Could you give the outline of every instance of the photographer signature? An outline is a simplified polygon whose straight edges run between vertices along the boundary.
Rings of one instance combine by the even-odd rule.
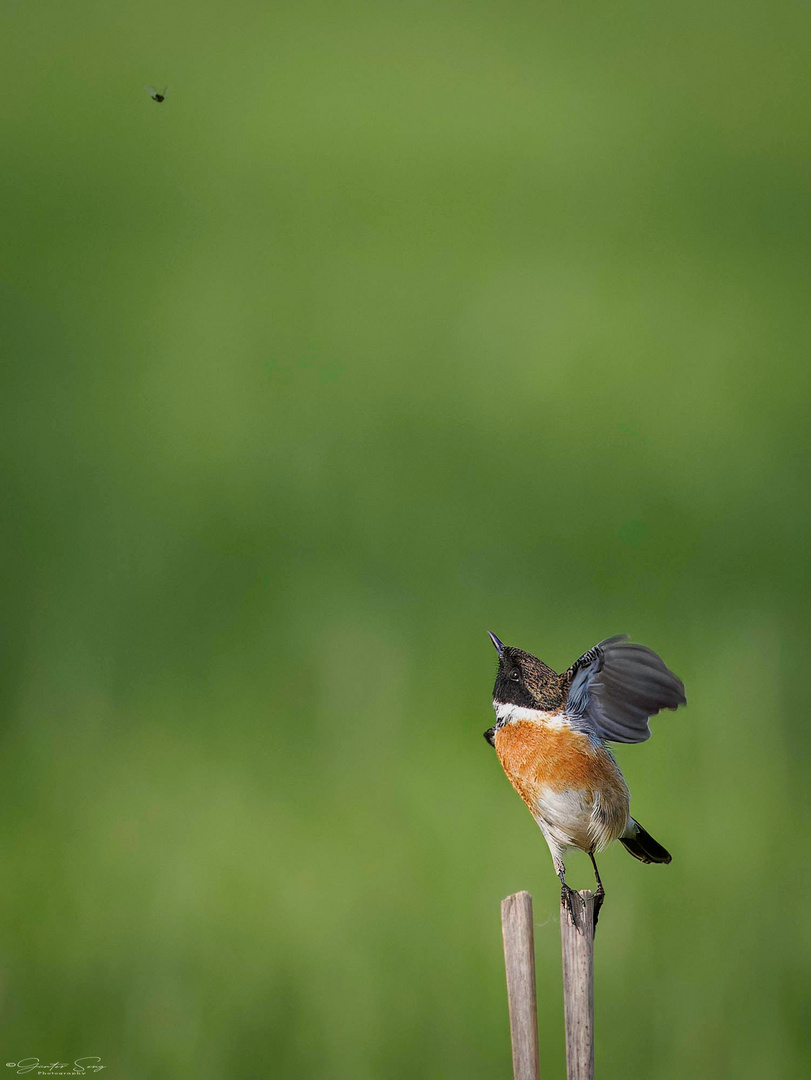
[[[97,1056],[90,1056],[77,1059],[72,1063],[53,1062],[49,1063],[41,1063],[39,1058],[31,1057],[15,1062],[7,1062],[5,1067],[17,1069],[17,1074],[26,1074],[36,1071],[36,1075],[85,1075],[89,1073],[98,1073],[107,1066],[99,1064],[101,1058]]]

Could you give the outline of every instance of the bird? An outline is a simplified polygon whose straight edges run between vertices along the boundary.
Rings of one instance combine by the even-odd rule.
[[[546,840],[561,887],[562,900],[577,923],[572,904],[572,891],[566,883],[564,857],[571,847],[588,853],[596,878],[595,921],[606,895],[594,855],[618,839],[629,853],[643,863],[670,864],[672,856],[630,815],[630,794],[627,783],[607,743],[639,743],[650,738],[649,718],[664,709],[673,710],[686,703],[683,683],[651,648],[631,642],[627,635],[617,635],[599,642],[560,675],[531,653],[503,644],[493,632],[488,633],[498,654],[498,668],[492,697],[496,722],[483,736],[495,749],[509,781],[526,804]]]
[[[151,98],[158,103],[162,103],[165,99],[168,88],[168,86],[164,87],[163,91],[156,90],[154,86],[149,85],[145,87]]]

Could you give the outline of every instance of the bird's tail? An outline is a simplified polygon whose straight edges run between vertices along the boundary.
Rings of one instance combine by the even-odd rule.
[[[619,839],[630,854],[644,863],[650,863],[667,864],[671,862],[671,854],[649,835],[634,819],[630,818],[628,827],[625,834]]]

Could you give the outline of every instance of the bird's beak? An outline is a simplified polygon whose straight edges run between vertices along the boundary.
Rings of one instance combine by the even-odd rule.
[[[499,656],[501,656],[504,648],[503,644],[492,632],[488,632],[490,638]]]

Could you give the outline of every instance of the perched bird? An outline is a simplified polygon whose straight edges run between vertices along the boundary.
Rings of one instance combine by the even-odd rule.
[[[153,100],[161,104],[165,99],[168,87],[164,87],[163,91],[156,90],[154,86],[149,85],[145,87]]]
[[[646,863],[670,863],[671,855],[645,831],[629,813],[630,793],[624,778],[606,742],[638,743],[650,738],[649,718],[663,709],[674,709],[686,703],[683,684],[650,648],[630,642],[625,634],[608,638],[584,654],[561,675],[531,654],[503,644],[493,633],[489,633],[500,660],[492,698],[497,722],[484,736],[494,746],[508,779],[527,805],[548,844],[556,873],[560,877],[563,899],[571,906],[571,893],[565,881],[564,854],[573,846],[590,855],[597,883],[597,912],[605,895],[594,855],[617,838],[636,859]]]

